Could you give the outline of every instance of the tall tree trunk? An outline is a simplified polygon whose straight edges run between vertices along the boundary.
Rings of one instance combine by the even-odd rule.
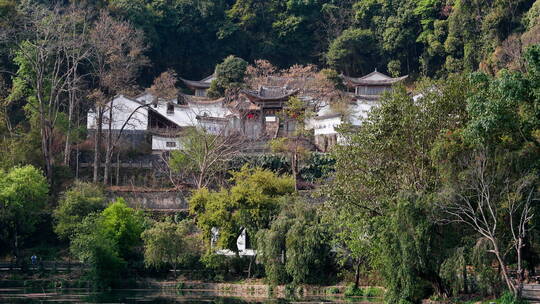
[[[52,155],[51,150],[52,134],[52,130],[46,122],[42,122],[42,127],[41,131],[43,156],[44,156],[46,176],[49,183],[53,182],[52,181],[53,174]]]
[[[524,278],[524,271],[522,265],[522,257],[523,239],[522,237],[518,237],[518,241],[516,250],[517,252],[517,280],[515,288],[516,290],[516,296],[521,299],[522,294]]]
[[[93,182],[98,184],[99,180],[99,174],[101,163],[101,151],[102,131],[103,111],[102,107],[98,105],[96,108],[96,129],[94,143],[94,159]]]
[[[496,240],[492,238],[489,238],[492,244],[493,248],[493,252],[495,255],[499,263],[500,269],[504,280],[507,285],[508,289],[514,294],[516,294],[516,289],[509,276],[506,264],[502,258],[499,251],[498,244]]]
[[[70,162],[71,146],[71,133],[72,123],[75,104],[75,93],[73,90],[69,90],[68,95],[69,95],[68,118],[68,126],[66,134],[64,152],[64,158],[63,163],[65,166],[69,166]]]
[[[254,257],[251,257],[249,258],[250,260],[248,267],[248,272],[247,277],[248,279],[251,278],[251,274],[252,262],[253,264]]]
[[[18,264],[19,262],[19,252],[18,235],[18,231],[16,226],[15,225],[14,234],[14,254],[16,258],[17,262]]]
[[[429,282],[435,291],[436,294],[442,296],[446,298],[450,296],[450,294],[447,287],[438,273],[433,271],[430,271],[426,273],[421,273],[419,276]]]
[[[106,185],[110,184],[111,176],[111,165],[113,150],[113,136],[112,132],[113,114],[113,109],[114,105],[113,104],[114,100],[113,99],[110,103],[108,122],[107,143],[105,158],[104,179],[104,184]]]
[[[297,147],[298,143],[296,142],[295,141],[295,146],[292,157],[291,162],[291,166],[294,182],[295,191],[298,191],[298,177],[297,179],[298,173],[298,163],[297,165],[298,159],[298,151]]]
[[[358,289],[360,285],[360,273],[361,261],[357,261],[357,263],[355,271],[355,284],[354,282],[355,289]]]
[[[468,264],[464,263],[462,271],[463,281],[463,292],[466,294],[470,293],[469,292],[468,284],[467,279],[468,281],[467,269],[467,265]]]
[[[117,152],[116,165],[116,185],[120,185],[120,151]]]

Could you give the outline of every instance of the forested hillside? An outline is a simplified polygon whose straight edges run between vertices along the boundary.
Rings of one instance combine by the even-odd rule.
[[[492,73],[509,64],[516,68],[522,67],[522,62],[515,62],[523,46],[538,43],[540,30],[537,18],[540,13],[540,2],[532,0],[346,0],[290,0],[286,1],[222,0],[185,0],[163,1],[139,0],[132,1],[112,0],[108,1],[21,1],[47,4],[58,3],[65,5],[69,2],[88,8],[89,18],[95,18],[101,8],[116,18],[129,21],[144,33],[149,48],[147,54],[151,62],[139,82],[147,84],[162,71],[172,68],[180,75],[192,79],[202,78],[213,72],[214,66],[230,53],[250,61],[266,58],[279,67],[285,67],[294,64],[316,63],[322,66],[327,65],[352,75],[364,74],[376,68],[398,74],[432,75],[481,68]],[[12,27],[16,30],[25,12],[15,9],[20,1],[3,0],[0,4],[3,28]],[[9,58],[9,48],[2,47],[2,67],[14,70]]]
[[[0,277],[34,280],[37,276],[71,280],[93,288],[132,287],[147,279],[178,282],[175,288],[182,288],[184,279],[208,282],[253,282],[283,287],[288,293],[304,292],[303,285],[330,286],[327,292],[354,296],[377,295],[389,303],[421,303],[427,298],[455,303],[503,297],[507,303],[519,304],[528,284],[539,281],[540,249],[540,0],[76,0],[70,1],[0,0],[0,262],[17,266],[1,268]],[[79,262],[77,271],[28,268],[29,257],[36,254],[48,261]],[[142,207],[143,195],[157,197],[165,192],[174,209]]]

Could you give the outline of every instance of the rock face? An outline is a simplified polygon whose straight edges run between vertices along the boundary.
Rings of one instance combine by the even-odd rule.
[[[163,211],[161,212],[186,210],[188,209],[188,205],[185,194],[180,191],[112,191],[109,195],[110,199],[114,200],[119,197],[124,198],[130,207],[135,208],[148,209],[154,211]]]

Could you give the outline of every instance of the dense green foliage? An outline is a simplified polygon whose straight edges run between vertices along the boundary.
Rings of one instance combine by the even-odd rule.
[[[142,237],[144,244],[144,259],[146,267],[154,267],[158,268],[168,264],[172,265],[173,269],[176,275],[176,270],[179,264],[189,261],[190,257],[196,256],[201,247],[200,241],[195,234],[196,230],[193,221],[189,220],[184,220],[178,223],[170,221],[156,222],[148,229],[143,232]]]
[[[538,99],[537,93],[538,47],[533,47],[526,53],[527,73],[504,71],[499,77],[491,77],[481,73],[473,73],[466,77],[451,76],[442,82],[430,81],[418,84],[419,95],[414,101],[400,88],[384,98],[380,107],[374,110],[359,129],[342,129],[350,144],[336,148],[336,178],[327,189],[330,196],[329,211],[330,221],[339,222],[335,228],[346,259],[363,259],[373,269],[383,277],[388,291],[385,296],[389,302],[396,303],[403,300],[417,302],[431,293],[447,295],[476,290],[489,293],[494,293],[501,280],[493,276],[491,265],[494,260],[504,269],[511,264],[517,265],[518,278],[523,271],[522,246],[532,246],[537,232],[531,228],[535,208],[531,201],[538,197]],[[476,271],[472,277],[467,276],[466,266],[474,263]],[[507,281],[507,288],[520,295],[519,286]],[[536,252],[526,258],[534,263]],[[356,217],[342,220],[353,211]],[[358,223],[351,230],[350,221]]]
[[[525,44],[535,43],[532,33],[537,32],[539,3],[533,0],[484,0],[480,1],[462,0],[411,0],[401,1],[389,0],[337,1],[333,0],[317,1],[267,1],[263,2],[246,0],[226,1],[201,0],[197,2],[178,0],[164,3],[157,1],[108,1],[86,2],[88,9],[103,8],[116,17],[127,20],[143,31],[150,47],[148,54],[152,64],[149,76],[156,76],[161,72],[171,68],[184,77],[196,79],[209,75],[217,64],[231,53],[250,61],[264,57],[282,68],[297,63],[327,63],[336,67],[341,71],[356,74],[365,73],[376,67],[400,74],[413,73],[427,73],[431,75],[441,71],[475,70],[482,64],[487,70],[497,70],[509,61],[503,54],[512,55],[507,46],[515,44],[505,42],[519,38]],[[9,20],[16,20],[22,12],[18,11],[16,1],[4,1],[1,13]],[[9,28],[17,23],[12,22],[2,25]],[[143,77],[142,81],[148,83],[152,78]]]
[[[264,265],[268,282],[272,284],[282,284],[291,283],[295,284],[322,283],[327,281],[332,273],[332,258],[329,245],[330,235],[327,227],[321,223],[316,208],[301,202],[291,201],[280,213],[268,229],[259,230],[257,237],[258,260]]]
[[[417,303],[428,297],[442,298],[473,293],[500,297],[500,303],[519,303],[525,274],[532,274],[540,261],[539,197],[540,143],[540,0],[182,0],[35,1],[0,0],[0,253],[20,259],[37,243],[70,246],[71,255],[87,265],[89,277],[101,287],[113,286],[134,274],[169,274],[169,267],[197,268],[200,278],[220,281],[262,276],[271,284],[329,283],[336,278],[351,282],[350,295],[368,294],[361,284],[383,285],[388,303]],[[377,68],[394,76],[410,74],[409,80],[384,95],[360,126],[341,125],[339,143],[329,155],[311,153],[300,142],[313,136],[303,125],[311,117],[303,98],[291,98],[284,108],[286,119],[295,120],[298,132],[271,142],[277,155],[239,155],[239,141],[194,129],[182,129],[182,150],[171,152],[165,179],[177,188],[188,185],[196,189],[190,195],[188,220],[178,213],[165,220],[158,215],[147,216],[128,206],[122,198],[111,203],[99,184],[101,171],[109,171],[103,183],[108,183],[113,155],[123,148],[85,136],[85,116],[91,108],[95,114],[103,112],[103,104],[118,93],[133,95],[161,74],[152,89],[160,99],[179,96],[175,75],[192,80],[215,74],[208,96],[233,98],[241,87],[266,85],[265,77],[274,79],[294,76],[310,83],[303,89],[328,101],[336,112],[347,118],[351,114],[341,92],[331,95],[326,85],[344,90],[341,73],[359,77]],[[104,156],[105,170],[96,162],[94,184],[73,181],[73,177],[86,177],[85,154],[94,146],[95,159]],[[237,252],[236,239],[246,229],[249,248],[258,250],[257,258],[215,254],[219,248]],[[310,182],[305,188],[325,185],[307,195],[297,181]],[[213,233],[218,232],[216,242],[211,244]]]
[[[15,256],[19,256],[19,249],[27,237],[35,231],[36,226],[44,216],[43,212],[48,200],[48,185],[41,171],[33,166],[26,166],[24,167],[15,167],[7,172],[0,169],[0,238],[5,249],[10,248]]]
[[[105,208],[106,200],[103,190],[97,185],[77,181],[71,188],[63,193],[58,206],[54,211],[53,215],[56,222],[55,231],[61,239],[66,239],[71,238],[84,218],[90,214],[95,212],[99,212]]]
[[[204,234],[206,240],[210,241],[212,227],[219,228],[219,237],[216,245],[221,248],[226,248],[236,251],[236,240],[244,227],[249,233],[255,233],[260,229],[267,228],[275,215],[279,213],[280,205],[284,202],[283,197],[294,192],[294,181],[289,177],[280,177],[271,171],[258,168],[251,169],[245,166],[239,172],[232,172],[233,186],[229,189],[223,188],[218,191],[213,191],[203,188],[194,192],[190,200],[190,212],[196,219],[197,224]]]
[[[91,268],[90,276],[98,286],[107,287],[115,284],[125,273],[125,268],[128,264],[136,259],[137,253],[134,248],[142,243],[141,234],[144,230],[144,219],[141,213],[127,206],[123,199],[118,199],[100,213],[96,213],[86,216],[71,239],[71,252],[82,261],[88,264]]]
[[[248,64],[245,60],[231,55],[226,58],[223,62],[217,65],[214,73],[216,78],[212,82],[207,94],[211,97],[215,98],[222,97],[226,94],[226,92],[231,90],[238,89],[241,87],[244,81],[245,74]]]

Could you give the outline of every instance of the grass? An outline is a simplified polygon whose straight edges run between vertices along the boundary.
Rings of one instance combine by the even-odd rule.
[[[344,295],[350,297],[365,297],[370,298],[375,297],[379,298],[384,296],[384,291],[382,288],[374,287],[359,288],[355,288],[355,286],[351,284],[347,286],[345,290]]]

